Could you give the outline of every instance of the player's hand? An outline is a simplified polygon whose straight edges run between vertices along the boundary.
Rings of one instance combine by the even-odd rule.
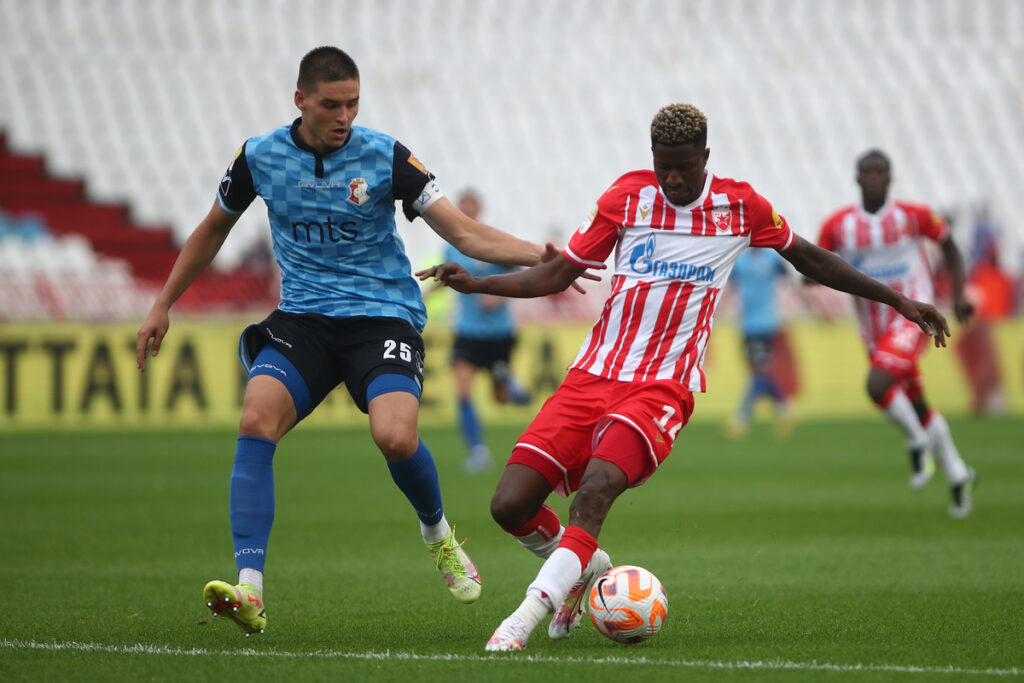
[[[966,324],[974,312],[974,305],[962,294],[954,298],[954,313],[958,321],[962,324]]]
[[[561,254],[561,250],[552,242],[545,242],[545,247],[543,255],[541,257],[541,262],[547,262],[556,258]]]
[[[932,336],[936,347],[946,347],[946,337],[952,336],[945,317],[932,305],[910,299],[902,296],[900,301],[896,308],[905,318],[914,322],[927,334]]]
[[[144,372],[146,355],[148,349],[153,357],[157,356],[163,339],[169,329],[169,316],[166,310],[153,307],[137,334],[137,366],[139,370]]]
[[[414,274],[422,281],[433,278],[433,280],[462,293],[473,293],[470,285],[476,279],[466,269],[454,262],[450,262],[433,266],[424,270],[418,271]]]
[[[562,250],[551,242],[547,242],[545,246],[545,252],[540,262],[548,262],[562,255]],[[601,277],[587,270],[580,275],[580,279],[586,279],[594,281],[600,281]],[[586,294],[586,291],[578,281],[571,282],[571,287],[581,294]],[[606,268],[602,263],[601,269]]]

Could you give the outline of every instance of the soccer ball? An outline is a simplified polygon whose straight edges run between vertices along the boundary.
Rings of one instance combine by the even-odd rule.
[[[614,641],[624,643],[637,643],[648,639],[659,631],[667,617],[668,601],[664,588],[656,576],[647,570],[638,566],[625,565],[614,567],[603,574],[595,581],[589,596],[590,617],[596,628],[605,636]]]

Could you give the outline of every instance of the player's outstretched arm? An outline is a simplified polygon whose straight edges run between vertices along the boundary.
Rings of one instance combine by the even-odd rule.
[[[480,260],[501,265],[520,266],[532,266],[542,262],[546,254],[546,247],[517,238],[512,235],[477,221],[464,214],[447,198],[443,197],[434,202],[421,216],[432,229],[445,240],[465,255]]]
[[[917,324],[924,332],[934,337],[936,347],[945,346],[945,338],[951,335],[948,324],[940,312],[932,305],[912,300],[893,289],[863,274],[836,255],[796,235],[793,245],[788,250],[780,252],[801,274],[831,288],[889,305],[906,318]]]
[[[475,277],[456,263],[446,263],[416,272],[421,281],[432,278],[462,293],[479,293],[518,298],[528,298],[539,297],[563,291],[585,272],[584,268],[570,261],[560,254],[554,258],[533,267],[506,274],[483,277]]]
[[[211,262],[239,217],[223,211],[215,200],[208,214],[192,233],[182,248],[162,289],[137,334],[137,368],[144,372],[147,348],[153,357],[158,354],[163,339],[169,327],[169,311],[174,302],[179,298]]]

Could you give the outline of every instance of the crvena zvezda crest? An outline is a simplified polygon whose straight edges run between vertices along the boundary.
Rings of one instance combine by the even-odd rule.
[[[730,229],[732,215],[731,211],[726,210],[724,211],[713,211],[713,217],[716,227],[720,231],[724,231]]]

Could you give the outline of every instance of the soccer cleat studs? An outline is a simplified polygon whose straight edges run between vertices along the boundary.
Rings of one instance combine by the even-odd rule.
[[[266,613],[260,593],[246,582],[235,586],[222,581],[211,581],[204,589],[204,601],[214,617],[225,616],[236,623],[247,637],[254,633],[265,633]]]

